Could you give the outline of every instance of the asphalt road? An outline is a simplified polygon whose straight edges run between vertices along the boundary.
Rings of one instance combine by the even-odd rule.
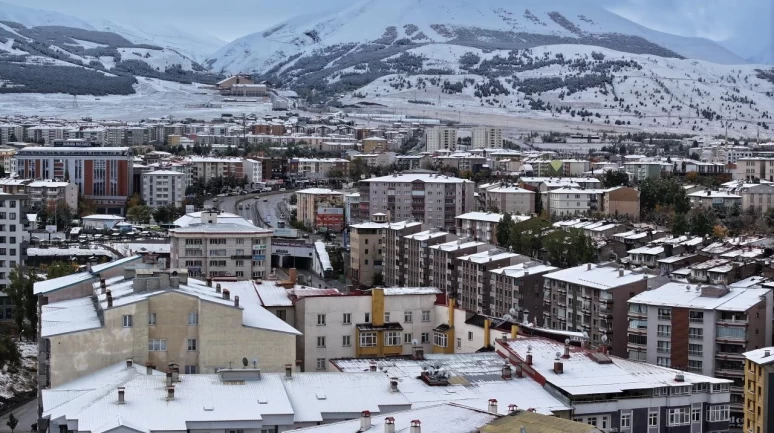
[[[291,192],[286,193],[269,193],[240,195],[214,198],[205,200],[205,207],[212,207],[217,199],[217,207],[222,211],[238,215],[253,222],[256,226],[276,228],[279,220],[289,224],[289,215],[279,212],[278,205],[285,200],[289,200]],[[265,223],[269,220],[269,224]]]
[[[37,408],[38,400],[35,399],[12,411],[11,412],[19,421],[17,426],[14,432],[27,432],[31,431],[31,425],[37,422]],[[11,432],[11,430],[7,425],[8,418],[9,414],[6,414],[0,418],[0,433]]]

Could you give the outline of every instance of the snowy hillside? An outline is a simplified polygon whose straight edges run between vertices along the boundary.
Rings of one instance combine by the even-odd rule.
[[[78,18],[68,15],[56,12],[37,9],[14,5],[4,2],[0,2],[0,21],[7,21],[19,23],[27,27],[46,26],[63,26],[93,30],[94,28],[86,22]]]
[[[446,0],[363,0],[354,5],[324,16],[304,16],[292,19],[269,29],[240,38],[222,48],[211,57],[214,69],[226,72],[250,72],[265,73],[288,59],[323,56],[332,61],[346,54],[357,52],[373,56],[378,46],[388,46],[396,50],[407,46],[431,43],[448,43],[479,48],[520,49],[553,44],[572,44],[595,45],[637,54],[655,54],[667,57],[687,57],[728,64],[745,63],[742,59],[715,43],[705,39],[680,37],[651,30],[587,2],[572,0]]]
[[[413,73],[395,73],[384,75],[355,90],[347,92],[340,102],[346,106],[372,107],[376,104],[387,107],[423,110],[433,113],[447,111],[542,119],[564,120],[592,124],[602,129],[615,127],[689,133],[725,133],[726,125],[731,136],[774,136],[774,72],[755,65],[730,66],[703,61],[624,53],[603,48],[578,45],[552,45],[523,50],[484,50],[448,44],[435,44],[410,49],[379,62],[386,68],[414,69]],[[343,70],[325,78],[327,86],[340,89],[365,77],[376,64],[372,62]]]

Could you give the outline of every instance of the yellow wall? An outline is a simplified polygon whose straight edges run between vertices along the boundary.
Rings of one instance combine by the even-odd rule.
[[[769,367],[760,365],[750,360],[745,360],[744,417],[743,431],[749,431],[753,433],[766,432],[769,425],[772,421],[766,419],[765,415],[767,411],[766,400],[767,388],[769,385],[767,379],[769,371]]]
[[[373,324],[376,326],[380,326],[384,325],[384,315],[385,311],[384,298],[384,292],[382,288],[374,288],[372,291],[372,315],[371,319]]]

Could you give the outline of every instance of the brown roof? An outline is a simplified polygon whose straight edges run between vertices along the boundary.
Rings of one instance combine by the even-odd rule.
[[[479,429],[481,433],[519,433],[521,428],[524,427],[528,433],[602,433],[599,429],[591,425],[552,416],[544,415],[527,411],[519,411],[518,413],[503,417]]]

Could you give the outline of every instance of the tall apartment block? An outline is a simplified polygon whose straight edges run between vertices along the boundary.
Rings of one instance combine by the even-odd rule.
[[[429,286],[431,273],[430,268],[430,261],[428,247],[456,239],[455,235],[446,232],[439,229],[435,228],[428,230],[405,236],[404,238],[404,253],[406,285],[412,287],[422,287]]]
[[[474,197],[474,183],[468,180],[431,173],[404,173],[364,180],[359,183],[360,203],[360,219],[369,220],[375,213],[385,213],[391,222],[410,220],[420,221],[432,227],[444,228],[451,231],[455,230],[455,217],[473,210],[475,206]]]
[[[426,150],[429,152],[433,152],[443,150],[453,151],[456,149],[458,132],[456,128],[442,127],[435,127],[427,130],[425,135],[426,141]]]
[[[406,268],[405,270],[404,245],[403,238],[408,235],[417,233],[423,230],[423,226],[420,222],[415,222],[403,221],[405,222],[390,223],[384,230],[384,241],[385,243],[383,273],[385,286],[404,286],[405,282]]]
[[[124,215],[128,197],[133,194],[133,157],[131,148],[125,147],[27,147],[18,151],[16,155],[17,175],[22,178],[35,179],[68,180],[78,185],[80,197],[92,200],[96,203],[97,213]]]
[[[491,249],[491,250],[460,257],[457,259],[458,285],[457,302],[460,307],[478,313],[491,314],[491,282],[488,271],[529,261],[529,257],[513,253],[500,249]]]
[[[516,311],[515,319],[529,323],[530,318],[542,318],[544,310],[543,305],[543,276],[547,273],[556,271],[558,268],[537,262],[526,262],[491,270],[489,274],[491,291],[489,309],[491,315],[501,317],[507,314],[511,314],[511,309]]]
[[[457,258],[493,249],[492,245],[482,242],[470,240],[469,238],[462,238],[460,239],[434,245],[428,247],[427,252],[429,259],[429,285],[440,289],[448,296],[458,293],[458,273]]]

